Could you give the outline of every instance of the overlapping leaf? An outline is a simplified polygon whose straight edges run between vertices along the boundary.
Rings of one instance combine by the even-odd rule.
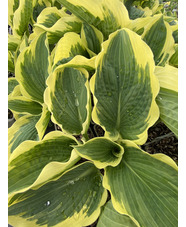
[[[83,56],[79,55],[76,56],[72,58],[73,59],[68,62],[63,64],[63,67],[70,67],[78,69],[79,67],[79,69],[83,68],[87,70],[88,71],[90,71],[94,72],[95,70],[95,64],[96,56],[93,57],[89,59]]]
[[[17,96],[15,97],[10,97],[8,100],[8,108],[16,113],[28,114],[27,113],[34,115],[38,115],[41,114],[42,110],[42,106],[38,103],[31,100],[25,97],[21,96]]]
[[[90,94],[88,80],[88,74],[86,70],[81,69],[67,68],[62,67],[64,66],[59,66],[50,76],[47,81],[48,88],[46,89],[45,96],[45,103],[47,104],[48,108],[52,114],[52,118],[53,122],[61,126],[64,131],[71,134],[85,134],[89,126],[90,118],[91,105],[90,104]]]
[[[22,94],[26,97],[38,102],[43,103],[43,94],[46,87],[46,83],[45,82],[49,74],[50,70],[49,54],[48,43],[46,37],[46,33],[42,33],[37,37],[33,40],[29,47],[25,48],[24,49],[20,54],[17,60],[15,72],[16,79],[17,79],[20,85]]]
[[[8,95],[11,94],[15,87],[19,84],[17,80],[13,77],[9,77],[11,78],[8,78]]]
[[[8,51],[8,71],[14,73],[15,69],[14,62],[14,57],[11,51]]]
[[[59,0],[57,1],[61,3],[75,15],[81,19],[81,20],[86,22],[95,27],[102,32],[105,38],[107,39],[109,35],[110,34],[118,29],[128,26],[130,22],[128,15],[128,12],[124,5],[123,5],[121,1],[117,0],[113,1],[114,0],[88,0],[90,1],[83,0],[78,2],[75,0]]]
[[[20,225],[36,227],[37,226],[61,226],[68,227],[66,226],[78,227],[90,225],[92,223],[97,219],[100,213],[100,207],[106,202],[107,196],[107,192],[102,186],[101,182],[102,180],[102,176],[98,170],[92,163],[86,162],[71,169],[60,176],[57,180],[47,183],[36,190],[29,190],[23,193],[15,195],[10,202],[9,213],[9,223],[13,225]]]
[[[12,35],[8,34],[8,50],[12,51],[16,51],[17,48],[21,41],[19,41],[21,40]]]
[[[101,53],[98,56],[96,60],[96,67],[97,69],[95,74],[91,79],[91,90],[94,95],[94,104],[95,104],[92,115],[93,121],[102,126],[108,136],[117,141],[119,137],[132,140],[139,144],[143,144],[146,140],[147,136],[147,129],[156,122],[159,116],[159,111],[155,101],[159,88],[158,82],[153,73],[154,67],[153,55],[150,49],[141,39],[137,34],[127,29],[121,29],[111,35],[108,41],[104,42]]]
[[[39,116],[26,115],[21,117],[9,128],[8,133],[8,142],[9,156],[23,141],[28,140],[38,140],[38,135],[35,125],[39,119]]]
[[[10,196],[16,193],[25,191],[32,186],[36,187],[37,186],[48,181],[46,180],[58,175],[71,166],[80,159],[77,154],[73,154],[72,160],[70,160],[72,151],[72,145],[77,145],[77,142],[74,137],[72,137],[65,135],[62,132],[56,131],[47,134],[42,141],[26,141],[14,150],[14,152],[11,156],[9,162],[9,192]],[[54,164],[57,166],[54,168]],[[55,162],[60,162],[59,164]]]
[[[162,88],[161,88],[157,98],[156,100],[160,110],[160,118],[171,131],[178,137],[178,93],[174,91]]]
[[[13,34],[19,38],[21,38],[23,36],[25,31],[29,32],[28,31],[28,25],[30,21],[32,15],[33,9],[32,0],[19,0],[19,6],[14,13],[13,22]]]
[[[133,217],[139,222],[140,226],[148,227],[149,226],[168,226],[172,227],[177,226],[178,219],[177,215],[178,197],[178,178],[177,167],[174,161],[170,158],[162,154],[150,155],[144,152],[140,149],[132,141],[125,141],[121,144],[124,148],[125,152],[121,162],[117,167],[106,167],[103,182],[104,187],[110,191],[113,205],[118,212],[122,214],[128,214]]]
[[[73,32],[68,32],[59,40],[57,45],[55,49],[54,56],[53,65],[53,69],[55,69],[58,65],[63,64],[68,62],[74,57],[77,55],[86,56],[84,57],[89,57],[89,56],[83,43],[79,35]]]
[[[9,95],[9,97],[13,97],[22,96],[22,94],[20,90],[20,85],[19,84],[15,86],[12,91]],[[11,79],[13,78],[8,78]],[[17,81],[16,78],[15,80]],[[10,87],[11,87],[11,86],[10,85]]]
[[[172,66],[168,65],[164,66],[166,67],[161,67],[157,66],[155,70],[155,74],[158,78],[160,83],[161,88],[156,100],[160,110],[160,118],[175,135],[178,136],[178,69]]]
[[[72,15],[72,16],[69,15],[59,10],[55,7],[50,7],[52,8],[47,8],[43,10],[37,19],[37,23],[34,24],[35,28],[39,28],[40,29],[39,33],[46,30],[49,41],[51,44],[55,43],[67,32],[74,32],[79,33],[81,29],[82,23],[78,18]],[[37,35],[37,30],[36,32],[36,37]]]
[[[170,58],[174,53],[174,39],[173,39],[171,26],[165,21],[164,20],[162,15],[160,14],[161,15],[156,15],[154,16],[152,21],[146,26],[144,32],[142,36],[143,40],[149,45],[154,55],[154,60],[156,65],[160,65],[163,66],[168,62]]]
[[[8,0],[8,23],[12,28],[13,24],[13,21],[14,13],[19,6],[19,0]]]
[[[83,43],[86,47],[90,55],[90,56],[94,56],[100,52],[101,50],[101,45],[103,41],[103,36],[101,32],[93,26],[90,25],[84,22],[81,31],[81,38],[83,42]]]
[[[136,220],[133,218],[127,215],[124,215],[119,213],[114,209],[112,204],[110,199],[110,201],[108,201],[106,205],[105,205],[103,210],[98,221],[97,227],[122,227],[120,226],[127,227],[140,227]]]
[[[171,57],[169,60],[169,64],[173,66],[178,68],[178,44],[175,44],[174,47],[175,52]]]
[[[82,145],[79,145],[74,147],[76,152],[82,157],[89,160],[93,161],[93,162],[97,168],[104,168],[107,166],[117,166],[120,162],[122,158],[124,151],[123,147],[122,147],[116,143],[113,142],[113,141],[106,138],[95,138],[91,140]]]
[[[46,105],[47,104],[43,104],[41,117],[40,118],[38,122],[37,122],[35,127],[36,127],[40,141],[42,139],[46,130],[51,117],[50,118],[50,113]]]

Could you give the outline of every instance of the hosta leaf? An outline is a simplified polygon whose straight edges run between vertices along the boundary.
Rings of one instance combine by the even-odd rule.
[[[137,19],[131,21],[130,26],[129,24],[128,28],[140,35],[142,35],[144,31],[144,29],[150,22],[154,20],[154,17],[152,17],[148,16],[148,17],[141,18],[137,18]]]
[[[95,56],[97,54],[101,51],[101,45],[103,41],[103,36],[101,32],[93,26],[90,25],[84,22],[81,31],[81,38],[84,44],[88,49],[87,49],[89,53],[91,56]]]
[[[107,196],[107,192],[102,186],[101,182],[102,180],[102,176],[98,170],[92,163],[86,162],[71,169],[63,174],[61,177],[54,181],[48,183],[36,190],[29,190],[23,193],[15,195],[12,199],[13,204],[9,208],[9,223],[13,225],[34,226],[62,226],[66,227],[70,226],[75,227],[87,226],[94,222],[98,217],[100,213],[100,207],[106,202]]]
[[[175,44],[174,47],[175,52],[171,57],[169,61],[169,64],[175,67],[178,67],[178,44]]]
[[[172,227],[177,226],[177,202],[178,196],[177,179],[178,181],[177,167],[174,161],[170,158],[162,154],[150,155],[148,153],[144,152],[136,145],[130,141],[125,141],[121,144],[124,148],[125,152],[121,162],[117,167],[106,167],[103,182],[104,187],[110,191],[112,202],[114,207],[119,213],[123,214],[127,213],[138,221],[140,225],[145,227],[152,226],[168,226]]]
[[[13,34],[18,37],[18,38],[23,36],[25,31],[28,31],[28,25],[31,18],[31,17],[33,10],[32,0],[19,0],[19,6],[15,12],[14,14],[13,21]]]
[[[125,5],[128,11],[130,19],[134,20],[138,18],[150,16],[152,15],[152,11],[153,10],[149,9],[149,7],[145,7],[144,9],[139,5],[132,3],[135,1],[131,0],[129,0],[125,2]]]
[[[159,4],[159,0],[150,0],[146,1],[141,1],[141,4],[140,4],[143,8],[147,7],[152,10],[153,15],[154,14],[158,8]]]
[[[178,25],[176,25],[176,28],[173,32],[173,37],[176,44],[178,44]]]
[[[75,15],[81,19],[82,21],[86,22],[91,25],[92,25],[102,32],[106,40],[108,38],[109,34],[123,27],[126,27],[130,22],[128,15],[128,12],[123,3],[118,0],[112,1],[114,0],[88,0],[90,1],[83,0],[79,1],[73,0],[59,0],[57,1],[61,3]]]
[[[48,1],[38,0],[40,1],[35,1],[35,3],[33,3],[33,19],[35,23],[40,16],[41,14],[43,17],[43,13],[40,12],[43,12],[45,10],[49,12],[50,11],[52,13],[51,11],[55,11],[55,9],[54,9],[55,7],[50,7],[54,4],[51,4],[51,0],[50,2]],[[56,16],[55,12],[54,12],[53,16],[46,17],[46,23],[47,21],[49,22],[55,20],[55,16]],[[58,12],[57,13],[58,15]]]
[[[133,218],[127,215],[118,213],[113,207],[111,201],[112,200],[108,201],[106,205],[104,206],[104,210],[102,212],[98,221],[97,227],[122,227],[140,227],[136,220]]]
[[[8,95],[11,94],[15,87],[19,84],[17,80],[13,77],[9,77],[11,78],[8,78]]]
[[[38,102],[43,103],[43,93],[46,87],[46,83],[45,82],[49,74],[50,70],[49,54],[48,43],[46,37],[46,33],[42,33],[42,34],[35,38],[32,42],[29,47],[25,48],[20,54],[17,60],[16,66],[15,73],[16,78],[20,84],[22,94],[27,97],[33,100]]]
[[[13,21],[14,13],[19,6],[19,0],[8,0],[8,26],[9,24],[12,28],[13,24]]]
[[[22,94],[20,90],[20,85],[16,85],[13,90],[12,93],[9,94],[8,98],[14,98],[12,97],[22,96]],[[26,114],[21,114],[17,113],[12,110],[13,115],[15,119],[16,120],[17,120],[21,117],[25,115]]]
[[[113,142],[113,141],[106,138],[94,138],[82,145],[79,145],[74,147],[76,152],[82,157],[89,160],[93,161],[93,162],[97,168],[104,168],[107,166],[117,166],[120,162],[122,158],[124,151],[123,147],[122,147],[116,143]]]
[[[43,4],[47,7],[53,6],[54,0],[38,0],[39,5],[40,4]]]
[[[8,71],[14,73],[15,69],[14,64],[14,57],[12,53],[10,52],[12,51],[8,51]]]
[[[78,70],[73,68],[64,68],[59,66],[50,76],[47,81],[48,88],[46,89],[45,96],[45,102],[49,109],[52,114],[52,121],[60,126],[66,132],[72,134],[84,134],[87,130],[89,126],[91,106],[90,105],[90,94],[88,80],[88,75],[87,71],[82,69]]]
[[[48,7],[42,10],[42,11],[37,18],[37,24],[42,25],[45,27],[49,28],[53,26],[63,15],[56,7]]]
[[[63,67],[67,67],[78,68],[76,69],[80,68],[83,68],[89,71],[91,71],[95,70],[95,64],[96,56],[95,56],[90,59],[87,58],[80,55],[76,55],[78,56],[73,57],[73,59],[68,62],[64,64],[63,63]]]
[[[68,32],[60,39],[56,46],[55,51],[53,63],[53,70],[58,66],[62,64],[66,63],[71,60],[74,56],[78,55],[82,55],[86,57],[90,57],[89,56],[83,43],[79,35],[73,32]]]
[[[161,88],[159,93],[156,99],[158,105],[160,110],[160,118],[171,131],[178,137],[178,92],[176,92],[172,90]]]
[[[25,32],[21,40],[20,41],[20,42],[15,52],[14,59],[15,66],[17,62],[17,59],[19,55],[25,48],[29,46],[30,42],[29,44],[28,38],[26,34],[26,32]]]
[[[18,147],[14,151],[10,158],[9,163],[9,196],[16,193],[25,191],[29,188],[34,186],[35,187],[53,177],[60,174],[70,166],[68,162],[71,156],[72,150],[72,145],[77,145],[76,138],[65,135],[62,132],[56,131],[47,134],[42,141],[25,141]],[[49,169],[53,167],[55,162],[61,162],[56,165],[59,168],[54,168],[50,172]],[[80,159],[76,154],[76,162]],[[60,166],[62,162],[64,164]],[[48,171],[45,170],[48,169]]]
[[[19,84],[15,86],[9,96],[10,97],[22,96],[22,94],[20,90],[20,85]],[[15,80],[17,81],[16,78]],[[10,79],[10,78],[9,77],[9,79]],[[12,78],[11,77],[11,79],[12,79]]]
[[[19,40],[21,39],[17,39],[15,36],[8,34],[8,50],[12,51],[16,51],[17,48],[21,41]]]
[[[36,27],[34,28],[39,28],[47,32],[48,39],[50,44],[53,44],[57,42],[65,33],[70,32],[74,32],[79,33],[81,29],[82,23],[78,18],[72,15],[72,16],[69,15],[59,10],[58,11],[56,7],[53,7],[49,9],[47,8],[43,10],[37,19],[37,23],[33,25]]]
[[[178,69],[172,66],[168,65],[164,66],[166,67],[162,67],[156,66],[155,70],[155,74],[159,80],[161,88],[156,100],[160,110],[160,118],[175,135],[178,136]]]
[[[141,39],[137,34],[127,29],[121,29],[112,34],[107,41],[103,43],[102,50],[96,60],[96,72],[91,79],[91,90],[94,95],[94,104],[95,104],[92,115],[93,121],[103,127],[106,132],[106,135],[117,141],[119,137],[132,140],[139,144],[143,144],[147,138],[147,129],[154,124],[159,117],[159,111],[155,102],[155,98],[159,90],[158,82],[153,73],[154,67],[153,55],[150,49]]]
[[[146,26],[144,32],[142,36],[143,40],[149,45],[154,55],[155,64],[163,66],[168,62],[170,58],[174,53],[174,40],[172,34],[171,26],[168,23],[164,21],[163,17],[160,13],[160,15],[155,15],[153,20]]]
[[[154,72],[158,79],[160,83],[160,87],[164,88],[178,92],[178,69],[172,66],[168,65],[164,66],[166,67],[156,66],[155,68],[155,72]]]
[[[8,108],[13,111],[17,113],[21,113],[26,114],[28,113],[33,115],[37,115],[41,114],[42,110],[42,106],[38,103],[31,100],[25,97],[21,96],[18,96],[14,97],[10,97],[8,100]]]
[[[41,140],[43,137],[47,127],[50,120],[50,112],[49,112],[47,107],[46,104],[43,104],[42,113],[40,118],[35,127],[36,127],[37,131],[38,131],[39,139]]]
[[[38,140],[38,136],[37,131],[35,127],[36,122],[39,120],[39,116],[36,116],[26,115],[24,116],[19,118],[8,130],[8,143],[9,155],[17,148],[19,144],[26,140]]]

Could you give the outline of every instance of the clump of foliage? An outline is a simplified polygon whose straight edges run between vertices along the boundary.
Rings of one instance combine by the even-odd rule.
[[[171,158],[163,154],[149,154],[141,149],[148,137],[148,129],[155,124],[158,120],[164,122],[174,134],[178,135],[177,124],[178,68],[178,24],[175,15],[167,15],[163,4],[156,0],[145,1],[137,0],[56,0],[10,0],[9,5],[9,24],[13,32],[8,37],[8,69],[14,76],[8,79],[9,90],[8,105],[13,114],[16,121],[9,129],[9,223],[14,226],[43,226],[76,227],[87,226],[93,223],[98,219],[97,227],[136,226],[151,227],[164,226],[173,227],[177,226],[177,165]],[[96,130],[91,134],[92,126],[99,126],[105,132],[102,137]],[[52,129],[48,132],[50,123],[61,130]]]

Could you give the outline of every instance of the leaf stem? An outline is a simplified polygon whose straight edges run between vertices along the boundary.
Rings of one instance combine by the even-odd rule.
[[[85,142],[89,140],[89,137],[87,132],[83,134],[82,140]]]

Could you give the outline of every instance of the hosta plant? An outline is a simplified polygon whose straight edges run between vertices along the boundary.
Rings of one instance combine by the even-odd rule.
[[[168,15],[158,0],[143,1],[121,0],[41,0],[10,0],[9,5],[9,25],[12,32],[8,37],[8,49],[9,71],[13,76],[8,78],[8,107],[12,112],[16,121],[9,129],[8,147],[9,165],[9,225],[30,227],[39,226],[79,227],[90,225],[96,221],[98,227],[117,227],[122,226],[135,227],[173,227],[177,226],[177,164],[169,157],[160,153],[152,155],[142,150],[141,146],[148,140],[148,129],[158,121],[162,121],[178,137],[177,123],[178,71],[178,28],[177,19],[174,14]]]

